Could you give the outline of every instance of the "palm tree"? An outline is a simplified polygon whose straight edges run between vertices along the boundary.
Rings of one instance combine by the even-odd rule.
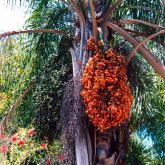
[[[56,4],[63,12],[65,10],[62,24],[52,24],[41,24],[38,26],[45,29],[39,30],[28,30],[1,34],[0,38],[15,34],[39,32],[44,33],[58,33],[72,39],[72,47],[70,48],[70,52],[72,61],[73,77],[66,88],[62,109],[62,114],[64,137],[65,156],[66,160],[65,164],[89,165],[92,164],[103,164],[107,165],[114,164],[124,164],[124,159],[127,149],[130,132],[136,127],[136,124],[131,124],[131,122],[127,122],[123,125],[117,128],[110,129],[108,132],[102,133],[96,131],[89,121],[84,112],[84,108],[82,104],[80,95],[81,89],[81,82],[80,82],[84,68],[90,57],[91,53],[85,49],[89,38],[92,35],[96,44],[101,38],[105,45],[105,50],[109,48],[110,45],[115,48],[120,52],[125,52],[126,58],[126,62],[128,66],[128,72],[141,62],[132,59],[138,51],[142,56],[162,78],[165,78],[165,65],[150,51],[150,47],[147,48],[143,45],[150,41],[154,42],[164,48],[164,38],[165,28],[163,15],[165,11],[163,1],[157,0],[153,1],[145,0],[97,0],[76,0],[46,1],[42,0],[39,2],[34,0],[30,2],[32,7],[37,6],[36,11],[45,11],[50,8],[52,4]],[[134,86],[134,92],[137,89],[134,83],[137,75],[131,71],[132,79],[132,86]],[[126,50],[124,46],[118,47],[122,44],[123,45],[128,44],[130,50],[132,49],[130,44],[135,48],[131,53]],[[53,19],[54,14],[50,15],[52,21],[62,20],[62,18]],[[30,27],[38,28],[37,22]],[[57,29],[48,30],[51,26]],[[36,17],[30,18],[35,20]],[[55,39],[59,40],[60,36]],[[70,101],[69,97],[73,98]]]

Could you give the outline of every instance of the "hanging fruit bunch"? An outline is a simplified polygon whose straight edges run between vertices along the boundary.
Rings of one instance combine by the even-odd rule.
[[[88,50],[92,52],[93,57],[89,59],[88,63],[86,65],[82,78],[82,90],[81,94],[86,111],[86,113],[92,123],[96,127],[102,132],[107,130],[113,127],[119,126],[128,120],[130,112],[133,99],[130,88],[128,82],[126,72],[126,66],[125,61],[123,57],[119,55],[111,49],[110,49],[104,53],[101,51],[103,46],[100,41],[95,45],[94,39],[90,38],[87,43]]]

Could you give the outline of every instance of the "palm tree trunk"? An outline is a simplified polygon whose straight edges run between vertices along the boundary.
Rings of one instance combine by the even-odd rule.
[[[75,138],[75,146],[76,160],[76,164],[79,165],[92,165],[91,158],[90,159],[91,151],[91,144],[89,136],[89,134],[86,122],[86,118],[83,106],[80,106],[80,109],[77,111],[81,111],[80,114],[81,114],[80,119],[81,124],[80,125],[79,130]],[[72,50],[72,54],[73,72],[73,77],[74,77],[78,76],[79,80],[74,83],[74,87],[76,90],[79,89],[79,94],[80,96],[81,88],[81,75],[83,67],[82,66],[83,61],[88,61],[88,59],[86,57],[84,60],[84,52],[82,49],[83,58],[79,56],[77,60],[75,57],[76,53],[76,50],[74,50],[73,52]],[[77,107],[77,103],[75,101],[75,108]],[[80,64],[78,61],[78,60],[82,62]],[[85,47],[85,44],[82,46]],[[78,49],[80,49],[79,47]]]

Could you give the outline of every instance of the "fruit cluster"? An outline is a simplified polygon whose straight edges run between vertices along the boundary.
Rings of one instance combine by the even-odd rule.
[[[93,125],[97,127],[101,132],[105,131],[113,127],[119,126],[125,122],[129,117],[130,112],[133,99],[130,88],[127,81],[126,68],[125,61],[123,57],[119,55],[111,49],[110,49],[103,54],[100,49],[101,45],[99,42],[96,46],[93,39],[94,38],[90,38],[87,43],[88,49],[93,52],[93,57],[89,59],[88,63],[86,65],[82,78],[82,90],[81,95],[86,109],[86,113]]]

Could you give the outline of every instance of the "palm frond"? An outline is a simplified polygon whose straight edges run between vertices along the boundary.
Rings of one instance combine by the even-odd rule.
[[[132,137],[130,141],[129,142],[128,150],[127,161],[126,159],[127,165],[131,165],[135,164],[136,161],[136,165],[152,165],[153,161],[151,155],[151,151],[145,147],[143,143],[135,137]]]

